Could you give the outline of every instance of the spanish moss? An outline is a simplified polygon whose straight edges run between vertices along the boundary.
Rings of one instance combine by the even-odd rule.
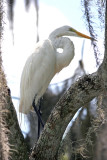
[[[104,25],[105,21],[104,23],[105,6],[105,0],[95,0],[97,1],[89,0],[81,0],[83,8],[84,8],[84,18],[85,16],[87,26],[90,33],[91,37],[94,37],[92,38],[96,40],[95,42],[93,39],[92,43],[94,51],[96,62],[97,66],[99,66],[100,62],[99,58],[98,58],[100,54],[99,49],[97,44],[98,34],[96,32],[96,27],[93,25],[96,25],[95,21],[96,19],[93,15],[93,10],[95,6],[94,6],[95,4],[97,8],[96,12],[98,16],[98,20],[100,21],[100,27],[99,27],[100,29],[104,29]],[[98,23],[97,26],[98,27]]]
[[[14,8],[16,0],[7,0],[8,8],[8,12],[10,24],[10,27],[12,31],[13,37],[14,37],[13,31],[14,27],[13,29],[14,17]],[[38,0],[34,0],[35,7],[36,13],[35,20],[36,18],[36,23],[37,33],[36,40],[38,43],[39,39],[38,26],[39,17],[38,19],[39,15],[39,4]],[[30,0],[25,0],[25,4],[24,2],[26,10],[27,12],[29,8],[32,1]]]

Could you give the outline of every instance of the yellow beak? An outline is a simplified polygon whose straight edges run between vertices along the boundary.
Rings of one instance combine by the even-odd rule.
[[[70,28],[70,31],[74,32],[80,37],[86,38],[89,39],[97,41],[95,39],[84,34],[79,32],[73,28]]]
[[[75,31],[77,34],[78,35],[81,37],[93,40],[93,38],[86,35],[77,31]]]

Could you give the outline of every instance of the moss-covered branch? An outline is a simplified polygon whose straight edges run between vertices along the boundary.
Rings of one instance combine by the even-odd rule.
[[[102,90],[101,80],[97,73],[93,73],[92,75],[87,75],[80,79],[74,84],[71,87],[64,95],[59,101],[52,112],[45,126],[44,130],[41,135],[39,140],[34,148],[31,156],[34,157],[35,157],[36,160],[42,159],[47,160],[48,158],[50,159],[54,159],[56,158],[59,147],[62,137],[67,125],[69,122],[71,120],[78,109],[83,106],[101,93],[102,93],[103,89]]]

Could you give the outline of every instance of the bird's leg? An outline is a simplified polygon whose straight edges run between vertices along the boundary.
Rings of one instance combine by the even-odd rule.
[[[43,121],[42,121],[40,113],[39,113],[37,108],[35,104],[35,100],[34,98],[32,105],[33,106],[36,113],[39,119],[42,126],[43,128],[44,126]]]
[[[39,104],[39,111],[37,108],[35,104],[35,97],[32,104],[32,105],[38,117],[38,137],[39,139],[40,131],[40,123],[44,129],[44,125],[43,122],[41,118],[40,111],[41,106]]]
[[[38,111],[41,117],[41,100],[40,98],[38,105],[38,109],[39,107]],[[39,140],[40,132],[40,121],[38,117],[38,138]],[[42,125],[42,127],[43,127],[43,126]]]

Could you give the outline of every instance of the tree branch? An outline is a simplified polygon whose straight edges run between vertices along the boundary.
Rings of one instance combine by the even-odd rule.
[[[99,74],[103,75],[102,76],[103,81],[104,85],[104,88],[107,89],[107,1],[106,3],[105,16],[105,52],[103,62],[101,68],[99,70]]]
[[[59,147],[63,134],[69,122],[73,117],[79,108],[83,106],[97,96],[103,91],[102,88],[101,78],[97,75],[97,72],[90,75],[87,75],[80,79],[74,84],[71,87],[64,95],[59,101],[53,110],[50,116],[39,139],[32,152],[31,157],[34,157],[36,160],[41,159],[45,159],[43,160],[50,159],[56,159],[56,157]]]

